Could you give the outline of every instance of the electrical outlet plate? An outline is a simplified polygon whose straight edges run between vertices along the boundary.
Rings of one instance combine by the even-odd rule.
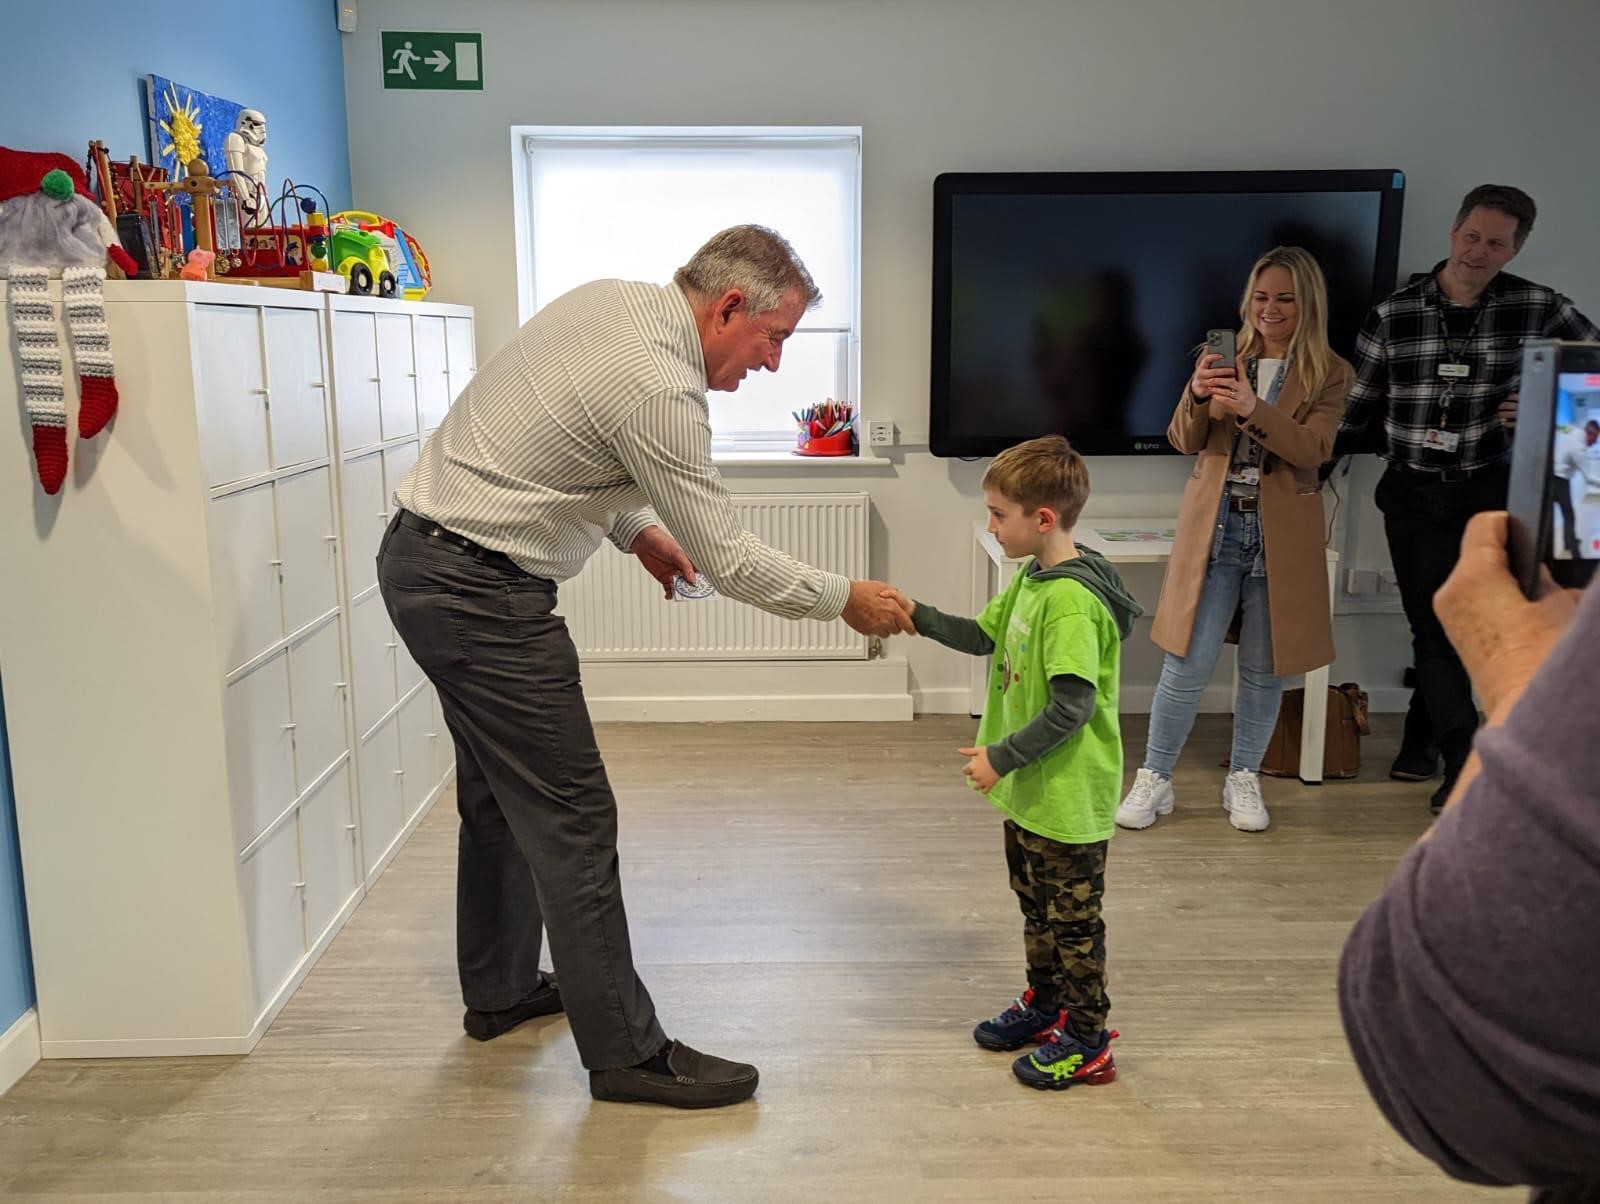
[[[868,420],[868,441],[870,446],[886,446],[893,445],[895,441],[894,425],[892,421],[884,420]]]

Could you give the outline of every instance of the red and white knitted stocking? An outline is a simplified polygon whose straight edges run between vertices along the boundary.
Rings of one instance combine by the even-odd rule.
[[[64,309],[78,376],[80,396],[78,427],[81,439],[92,438],[107,426],[116,413],[118,398],[102,288],[106,272],[100,267],[65,267],[62,272]]]
[[[67,472],[66,413],[62,361],[53,307],[49,299],[47,268],[10,265],[8,295],[17,341],[24,403],[32,431],[34,452],[39,480],[47,495],[59,492]]]

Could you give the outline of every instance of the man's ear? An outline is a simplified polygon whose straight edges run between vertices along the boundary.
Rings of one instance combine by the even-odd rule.
[[[719,326],[725,326],[731,321],[732,317],[745,303],[743,292],[735,287],[726,291],[717,301],[713,311]]]

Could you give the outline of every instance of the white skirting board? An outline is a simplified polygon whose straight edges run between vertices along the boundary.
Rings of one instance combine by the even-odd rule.
[[[38,1015],[35,1009],[29,1007],[0,1038],[0,1095],[4,1095],[41,1057]]]
[[[705,662],[636,661],[585,662],[582,669],[584,690],[592,718],[598,722],[838,721],[866,722],[911,720],[913,713],[907,662],[902,656],[869,661],[809,661],[787,662],[747,661]]]

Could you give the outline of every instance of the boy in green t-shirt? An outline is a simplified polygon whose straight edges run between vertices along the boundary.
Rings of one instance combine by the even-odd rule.
[[[985,1048],[1010,1051],[1030,1042],[1044,1044],[1013,1062],[1014,1074],[1030,1086],[1056,1090],[1081,1082],[1100,1084],[1115,1079],[1105,982],[1104,926],[1101,911],[1106,855],[1123,778],[1117,703],[1121,644],[1142,612],[1104,556],[1074,544],[1073,528],[1089,495],[1088,469],[1063,437],[1053,436],[1020,443],[995,458],[983,479],[990,531],[1010,558],[1031,558],[976,620],[951,616],[894,592],[920,634],[971,655],[995,655],[976,747],[959,750],[970,758],[964,773],[1003,815],[1006,861],[1023,916],[1029,988],[1002,1013],[977,1025],[972,1035]]]

